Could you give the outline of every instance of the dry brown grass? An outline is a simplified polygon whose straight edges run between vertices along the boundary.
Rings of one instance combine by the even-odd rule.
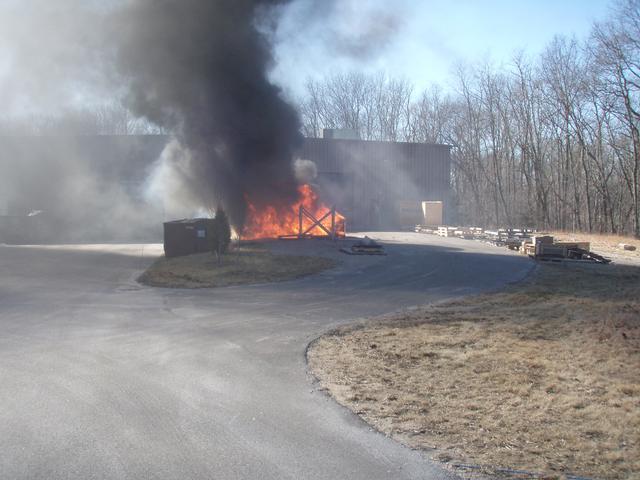
[[[640,478],[640,268],[628,266],[576,265],[543,265],[529,281],[497,294],[489,294],[376,320],[321,337],[308,351],[309,366],[322,385],[337,399],[380,430],[413,447],[433,450],[434,458],[453,464],[473,464],[495,473],[498,468],[524,470],[560,477],[568,473],[599,478]]]
[[[335,261],[323,257],[291,255],[277,255],[257,246],[246,246],[235,249],[224,256],[222,263],[218,264],[215,256],[210,253],[197,254],[181,257],[169,258],[161,257],[138,278],[140,282],[151,286],[175,288],[206,288],[280,281],[289,280],[326,270],[336,265]]]
[[[622,258],[627,258],[640,260],[640,239],[636,239],[632,237],[609,234],[579,233],[575,232],[554,231],[549,233],[559,240],[570,241],[587,241],[591,243],[591,249],[597,253],[607,256],[613,255]],[[625,251],[617,246],[622,243],[636,246],[636,251]]]

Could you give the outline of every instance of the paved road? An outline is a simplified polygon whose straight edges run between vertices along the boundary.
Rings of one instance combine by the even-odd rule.
[[[71,247],[0,247],[0,479],[407,479],[448,478],[447,474],[424,457],[375,432],[321,392],[316,391],[305,366],[304,353],[307,343],[331,327],[369,315],[499,286],[522,277],[531,268],[528,261],[503,250],[473,242],[407,234],[379,234],[389,241],[389,256],[376,258],[349,257],[347,266],[298,281],[277,284],[195,291],[156,289],[139,286],[132,280],[159,252],[158,246],[124,245]]]

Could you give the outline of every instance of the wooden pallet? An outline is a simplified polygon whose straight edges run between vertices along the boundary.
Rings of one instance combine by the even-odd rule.
[[[351,249],[345,248],[340,248],[340,252],[350,255],[387,255],[387,253],[383,250],[376,250],[372,249],[364,250],[354,250],[352,247]]]

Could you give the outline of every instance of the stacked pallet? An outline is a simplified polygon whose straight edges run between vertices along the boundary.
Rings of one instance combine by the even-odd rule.
[[[437,232],[437,227],[422,225],[419,224],[415,226],[414,231],[417,233],[432,234],[436,234]]]
[[[456,228],[453,233],[453,235],[460,238],[469,239],[473,239],[474,237],[473,233],[472,232],[469,228]]]
[[[602,263],[609,263],[609,260],[590,251],[590,242],[555,241],[553,236],[537,234],[535,230],[527,228],[502,228],[491,230],[484,230],[478,227],[461,227],[416,225],[415,232],[436,234],[442,237],[456,237],[460,238],[482,240],[497,246],[502,246],[529,256],[537,260],[546,261],[588,261]]]
[[[492,230],[485,230],[479,227],[455,227],[443,225],[438,226],[424,225],[416,225],[414,231],[418,233],[435,234],[444,237],[454,237],[468,239],[484,240],[495,245],[504,246],[517,250],[525,240],[529,238],[536,231],[524,228],[519,229],[507,228],[503,228]]]
[[[504,247],[505,245],[508,249],[518,251],[521,247],[523,243],[523,239],[516,237],[509,237],[504,240],[503,241]]]
[[[483,234],[483,229],[478,227],[459,227],[441,226],[419,225],[415,225],[414,231],[418,233],[435,234],[444,237],[455,237],[469,239],[473,239],[481,237]]]
[[[484,233],[483,239],[489,243],[496,246],[505,246],[505,240],[507,237],[505,230],[499,229],[497,230],[485,230]]]
[[[451,237],[455,236],[455,231],[458,230],[454,227],[440,226],[438,229],[437,234],[442,237]]]
[[[590,242],[584,242],[554,241],[554,237],[542,235],[533,237],[528,241],[523,243],[520,248],[521,252],[537,260],[544,261],[587,261],[601,263],[608,263],[611,261],[603,257],[590,251]]]

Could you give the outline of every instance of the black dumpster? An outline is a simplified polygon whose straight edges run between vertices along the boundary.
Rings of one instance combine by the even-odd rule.
[[[167,222],[164,223],[164,251],[166,257],[174,257],[206,252],[210,252],[209,237],[209,232],[211,232],[213,227],[213,219],[203,218],[197,218],[195,219],[185,219]]]

